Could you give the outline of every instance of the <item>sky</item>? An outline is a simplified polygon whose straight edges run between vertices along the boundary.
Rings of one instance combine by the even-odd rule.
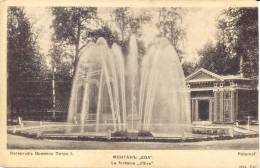
[[[186,12],[183,18],[183,26],[186,32],[186,37],[184,41],[184,49],[185,53],[184,58],[185,61],[194,62],[198,60],[199,58],[197,51],[201,49],[209,40],[214,42],[216,31],[216,19],[217,17],[223,9],[221,8],[186,8]],[[27,15],[30,19],[33,24],[33,30],[39,34],[38,40],[42,53],[47,56],[51,43],[51,37],[53,30],[51,27],[53,17],[51,13],[48,8],[40,7],[26,7],[25,10]],[[147,44],[152,41],[159,32],[155,24],[158,18],[157,10],[152,9],[151,11],[153,17],[152,21],[148,24],[143,25],[142,30],[143,34],[142,38],[145,42]],[[116,25],[111,22],[111,18],[110,13],[112,9],[110,8],[98,8],[98,16],[110,24],[111,28],[115,30],[117,29]],[[134,10],[134,15],[138,15],[139,10]],[[147,7],[146,10],[150,10]]]

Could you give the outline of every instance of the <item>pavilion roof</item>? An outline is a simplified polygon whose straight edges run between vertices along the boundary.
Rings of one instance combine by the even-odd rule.
[[[239,74],[237,75],[219,75],[203,68],[201,68],[199,69],[193,73],[186,77],[186,81],[189,82],[210,82],[219,81],[236,80],[244,80],[248,81],[249,80],[254,80],[252,79],[243,77],[243,76]]]

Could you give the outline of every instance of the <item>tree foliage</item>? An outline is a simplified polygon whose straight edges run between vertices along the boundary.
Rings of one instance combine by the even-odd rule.
[[[101,37],[105,39],[110,47],[111,47],[113,43],[119,43],[119,41],[118,34],[116,32],[112,32],[112,31],[108,26],[104,24],[104,25],[101,26],[101,28],[94,30],[93,31],[89,33],[89,38],[90,38],[94,41],[95,41],[99,38]]]
[[[223,44],[223,43],[218,42],[215,46],[212,42],[208,42],[204,47],[204,48],[199,51],[200,59],[198,66],[219,74],[235,74],[238,72],[239,68],[239,60],[236,58],[238,57],[230,57],[228,52],[226,48]]]
[[[51,49],[49,51],[49,55],[51,58],[52,71],[55,71],[55,77],[57,81],[70,81],[72,78],[72,73],[73,57],[74,57],[72,53],[68,50],[66,45],[60,42],[56,42],[54,41],[53,40]]]
[[[136,36],[140,36],[141,34],[140,29],[142,25],[150,21],[151,20],[151,16],[147,13],[144,12],[139,15],[134,15],[130,8],[125,7],[123,8],[117,8],[114,10],[112,15],[116,24],[120,31],[119,32],[121,39],[122,42],[127,41],[129,38],[131,34],[135,34]]]
[[[54,17],[53,23],[54,33],[54,39],[63,42],[67,43],[66,44],[75,46],[74,68],[74,70],[76,66],[79,58],[79,52],[82,46],[84,46],[85,45],[81,43],[86,43],[88,36],[89,33],[92,29],[93,24],[96,24],[97,27],[99,23],[96,22],[97,12],[97,8],[91,7],[55,7],[51,9]],[[85,42],[82,41],[84,40]]]
[[[258,75],[258,18],[258,8],[229,8],[223,12],[222,17],[219,22],[219,28],[223,30],[223,38],[226,45],[230,48],[230,52],[236,57],[240,57],[242,59],[242,63],[241,72],[247,77],[257,77]]]
[[[120,45],[125,56],[128,52],[129,40],[130,37],[133,33],[137,38],[138,57],[139,63],[145,53],[146,48],[145,50],[144,42],[138,37],[141,37],[142,33],[142,26],[150,22],[152,18],[150,14],[145,10],[141,11],[134,8],[120,7],[122,8],[116,8],[113,10],[111,15],[119,31],[118,30],[115,34],[117,38],[116,43]]]
[[[222,74],[232,74],[243,73],[247,77],[258,77],[258,16],[258,12],[257,8],[230,8],[222,11],[218,19],[218,23],[217,42],[215,46],[207,44],[199,53],[202,57],[200,61],[199,66],[206,68],[214,72]]]
[[[31,24],[25,13],[23,8],[13,7],[8,7],[7,34],[8,41],[7,48],[7,61],[8,83],[8,106],[13,114],[13,109],[17,106],[16,99],[20,96],[33,95],[42,93],[41,90],[36,90],[32,87],[28,89],[29,84],[25,82],[32,81],[32,82],[45,79],[45,75],[44,71],[46,67],[44,65],[44,61],[42,56],[39,52],[39,47],[37,41],[36,34],[33,33]],[[11,120],[13,117],[11,114]]]
[[[36,35],[32,31],[32,26],[29,21],[24,12],[23,8],[10,7],[8,10],[8,48],[7,52],[8,56],[8,72],[10,79],[15,80],[23,80],[36,79],[41,77],[43,65],[42,62],[42,56],[39,52],[39,47],[37,43]]]
[[[197,66],[197,64],[192,62],[183,62],[182,66],[184,73],[185,76],[187,76],[191,74],[196,70]]]
[[[185,36],[185,32],[183,27],[182,26],[182,18],[184,13],[185,13],[183,9],[177,8],[161,8],[159,12],[159,20],[158,27],[162,36],[167,38],[171,43],[175,49],[180,59],[181,60],[182,60],[183,54],[182,43]]]

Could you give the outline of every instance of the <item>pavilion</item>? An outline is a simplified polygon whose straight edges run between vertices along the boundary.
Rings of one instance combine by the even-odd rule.
[[[241,75],[219,75],[202,68],[201,68],[190,75],[186,78],[186,84],[189,90],[191,101],[191,119],[192,123],[198,123],[203,122],[215,124],[229,124],[237,122],[246,121],[250,118],[250,120],[258,120],[258,80],[256,79],[246,78]]]

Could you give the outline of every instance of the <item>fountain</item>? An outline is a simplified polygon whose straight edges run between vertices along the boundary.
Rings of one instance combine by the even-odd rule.
[[[231,126],[223,128],[214,127],[209,130],[205,127],[195,127],[191,125],[190,101],[188,91],[186,87],[182,68],[176,52],[167,39],[163,38],[156,38],[149,46],[145,55],[141,58],[138,54],[136,38],[132,36],[129,42],[128,54],[124,56],[121,51],[121,49],[116,43],[109,47],[103,38],[99,38],[96,43],[90,43],[81,51],[73,82],[68,113],[67,123],[46,123],[41,121],[37,126],[16,126],[8,128],[8,133],[39,139],[45,139],[88,141],[109,141],[116,142],[120,141],[127,142],[193,142],[216,139],[220,140],[245,137],[258,137],[258,133],[252,132],[245,132]],[[218,136],[214,135],[217,130]]]
[[[190,105],[188,93],[186,88],[184,74],[176,52],[167,39],[163,38],[157,38],[150,46],[146,55],[140,60],[137,48],[136,38],[132,35],[129,43],[128,56],[122,54],[121,49],[117,44],[113,44],[110,49],[103,38],[99,38],[96,43],[90,43],[82,50],[74,78],[71,95],[68,114],[68,123],[78,123],[80,129],[75,130],[82,134],[89,134],[87,133],[97,134],[111,132],[113,136],[168,136],[181,135],[185,132],[189,131],[191,126],[190,115]],[[67,131],[73,132],[72,127]]]

